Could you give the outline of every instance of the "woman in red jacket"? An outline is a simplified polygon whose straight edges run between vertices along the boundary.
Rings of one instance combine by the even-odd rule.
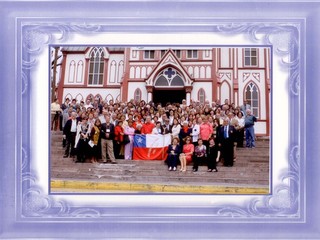
[[[192,157],[194,152],[194,146],[191,141],[191,137],[189,136],[187,136],[185,140],[185,144],[183,145],[182,152],[180,155],[179,160],[180,158],[181,167],[180,171],[181,171],[185,172],[187,169],[186,165],[192,161]]]
[[[114,144],[114,149],[115,157],[116,159],[123,158],[124,154],[123,138],[124,134],[124,129],[122,127],[123,123],[120,119],[118,122],[118,123],[115,128],[114,133],[115,131]]]

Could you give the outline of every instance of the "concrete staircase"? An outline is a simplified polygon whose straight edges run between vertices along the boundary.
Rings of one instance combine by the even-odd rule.
[[[88,161],[85,163],[74,163],[73,158],[63,158],[64,151],[62,147],[62,131],[51,132],[51,151],[50,174],[51,180],[72,180],[102,182],[154,184],[176,185],[181,186],[185,185],[202,186],[226,186],[259,187],[268,188],[270,175],[269,170],[270,161],[269,156],[270,156],[269,139],[257,139],[256,148],[252,149],[241,148],[237,149],[237,160],[232,167],[224,167],[220,161],[218,164],[218,172],[207,172],[207,166],[200,166],[198,172],[192,173],[192,165],[188,166],[188,172],[168,171],[163,161],[153,161],[117,160],[119,164],[103,164],[101,163],[93,164]]]

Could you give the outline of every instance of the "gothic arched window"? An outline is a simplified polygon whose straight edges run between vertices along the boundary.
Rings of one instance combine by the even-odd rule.
[[[204,89],[200,88],[202,89],[199,89],[198,94],[198,101],[201,103],[199,104],[204,104],[205,102],[205,93]]]
[[[251,82],[252,83],[249,83],[245,89],[245,98],[248,102],[250,104],[253,115],[255,115],[257,118],[259,115],[259,104],[260,106],[259,99],[259,91],[255,84]]]
[[[104,67],[104,55],[103,50],[100,46],[99,48],[96,47],[91,51],[90,56],[90,60],[89,65],[90,63],[89,74],[89,79],[88,84],[91,85],[102,85],[103,81]]]
[[[141,100],[141,90],[138,88],[137,88],[134,93],[134,99],[136,102],[140,102]]]

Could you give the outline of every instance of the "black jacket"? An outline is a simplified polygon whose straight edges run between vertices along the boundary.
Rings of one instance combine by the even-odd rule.
[[[231,125],[229,125],[229,129],[228,132],[229,138],[227,139],[224,138],[224,127],[225,126],[221,125],[217,133],[218,139],[218,143],[220,143],[221,144],[227,140],[230,142],[234,142],[235,141],[235,137],[236,129]]]
[[[63,134],[67,136],[71,133],[72,119],[71,119],[67,120],[67,121],[63,129]],[[76,125],[78,125],[78,121],[76,121]]]
[[[101,126],[100,137],[103,139],[113,140],[115,136],[114,131],[114,125],[111,123],[108,124],[104,123]],[[107,135],[108,133],[108,137]]]

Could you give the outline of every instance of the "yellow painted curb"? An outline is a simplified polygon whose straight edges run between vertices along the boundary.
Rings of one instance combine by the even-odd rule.
[[[214,186],[209,186],[177,185],[155,184],[124,183],[114,182],[99,182],[87,181],[65,180],[51,180],[51,192],[61,192],[57,189],[63,189],[63,192],[68,192],[68,189],[77,190],[77,192],[90,192],[94,193],[95,191],[99,192],[103,191],[110,192],[143,192],[166,193],[181,193],[204,194],[270,194],[269,188],[253,187]]]

